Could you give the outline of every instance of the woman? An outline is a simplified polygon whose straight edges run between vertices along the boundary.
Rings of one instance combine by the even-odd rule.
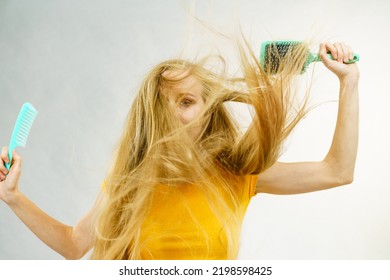
[[[157,65],[145,79],[131,109],[110,170],[102,187],[102,191],[94,207],[73,227],[62,224],[44,213],[19,191],[18,183],[21,171],[21,157],[15,152],[9,174],[3,166],[8,162],[7,147],[2,148],[0,167],[0,197],[31,230],[50,247],[68,259],[81,258],[93,247],[92,259],[233,259],[237,257],[240,226],[251,197],[257,193],[288,194],[303,193],[326,189],[351,183],[353,178],[358,138],[358,87],[359,73],[356,64],[343,64],[352,57],[352,49],[343,43],[326,43],[320,45],[320,54],[324,65],[340,79],[340,97],[337,123],[332,144],[326,157],[319,162],[282,163],[277,161],[283,142],[305,113],[305,100],[298,110],[293,107],[294,97],[292,83],[297,70],[302,68],[306,59],[304,52],[297,50],[288,57],[285,67],[281,67],[276,75],[269,76],[261,69],[252,53],[240,49],[243,78],[231,78],[224,72],[211,71],[206,62],[192,63],[181,60],[172,60]],[[227,101],[246,102],[253,106],[255,114],[250,127],[242,134],[222,104]],[[331,52],[335,60],[329,60],[326,52]]]

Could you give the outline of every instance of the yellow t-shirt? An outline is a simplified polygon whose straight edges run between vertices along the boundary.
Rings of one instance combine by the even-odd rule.
[[[221,223],[214,214],[204,193],[197,187],[193,185],[182,186],[178,188],[175,188],[159,185],[153,193],[150,212],[147,216],[143,224],[141,231],[141,259],[159,259],[163,260],[190,259],[209,260],[213,259],[220,260],[227,259],[227,243],[226,236]],[[240,209],[236,210],[240,224],[242,223],[246,209],[251,199],[255,194],[257,175],[248,175],[240,177],[235,177],[236,187],[240,189],[241,194],[239,198]],[[101,187],[105,188],[105,182]]]
[[[165,186],[159,186],[152,200],[152,208],[143,225],[141,232],[141,242],[144,246],[141,250],[141,259],[227,259],[227,242],[221,222],[215,217],[203,192],[199,188],[189,185],[172,190]],[[238,212],[240,224],[242,223],[245,211],[252,197],[254,196],[257,176],[251,175],[246,175],[238,179],[239,186],[243,191],[239,201],[241,208]],[[208,237],[208,242],[204,239]]]

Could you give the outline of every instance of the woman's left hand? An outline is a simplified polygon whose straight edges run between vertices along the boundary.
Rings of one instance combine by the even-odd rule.
[[[356,63],[347,64],[344,62],[348,62],[348,60],[353,59],[353,52],[351,47],[342,42],[338,42],[334,43],[327,42],[320,44],[319,52],[321,59],[325,66],[331,71],[336,74],[340,81],[347,81],[357,82],[359,79],[359,71]],[[330,59],[327,54],[330,52],[335,60]]]

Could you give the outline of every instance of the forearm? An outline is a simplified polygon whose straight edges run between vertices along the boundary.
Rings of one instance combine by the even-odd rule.
[[[328,163],[333,171],[334,175],[341,184],[350,183],[353,179],[358,146],[359,122],[359,108],[358,85],[358,79],[345,79],[340,81],[340,96],[337,120],[334,135],[330,149],[324,161]]]
[[[26,196],[19,192],[8,202],[9,206],[25,225],[41,240],[54,250],[63,256],[68,259],[78,255],[75,253],[76,249],[75,245],[72,240],[73,228],[63,224],[49,216],[40,209],[30,200]]]

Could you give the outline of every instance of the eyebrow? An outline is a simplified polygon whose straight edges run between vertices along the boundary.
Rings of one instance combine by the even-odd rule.
[[[194,94],[187,92],[180,92],[176,94],[175,98],[176,100],[183,97],[184,96],[189,96],[195,99],[197,99],[197,98]]]

